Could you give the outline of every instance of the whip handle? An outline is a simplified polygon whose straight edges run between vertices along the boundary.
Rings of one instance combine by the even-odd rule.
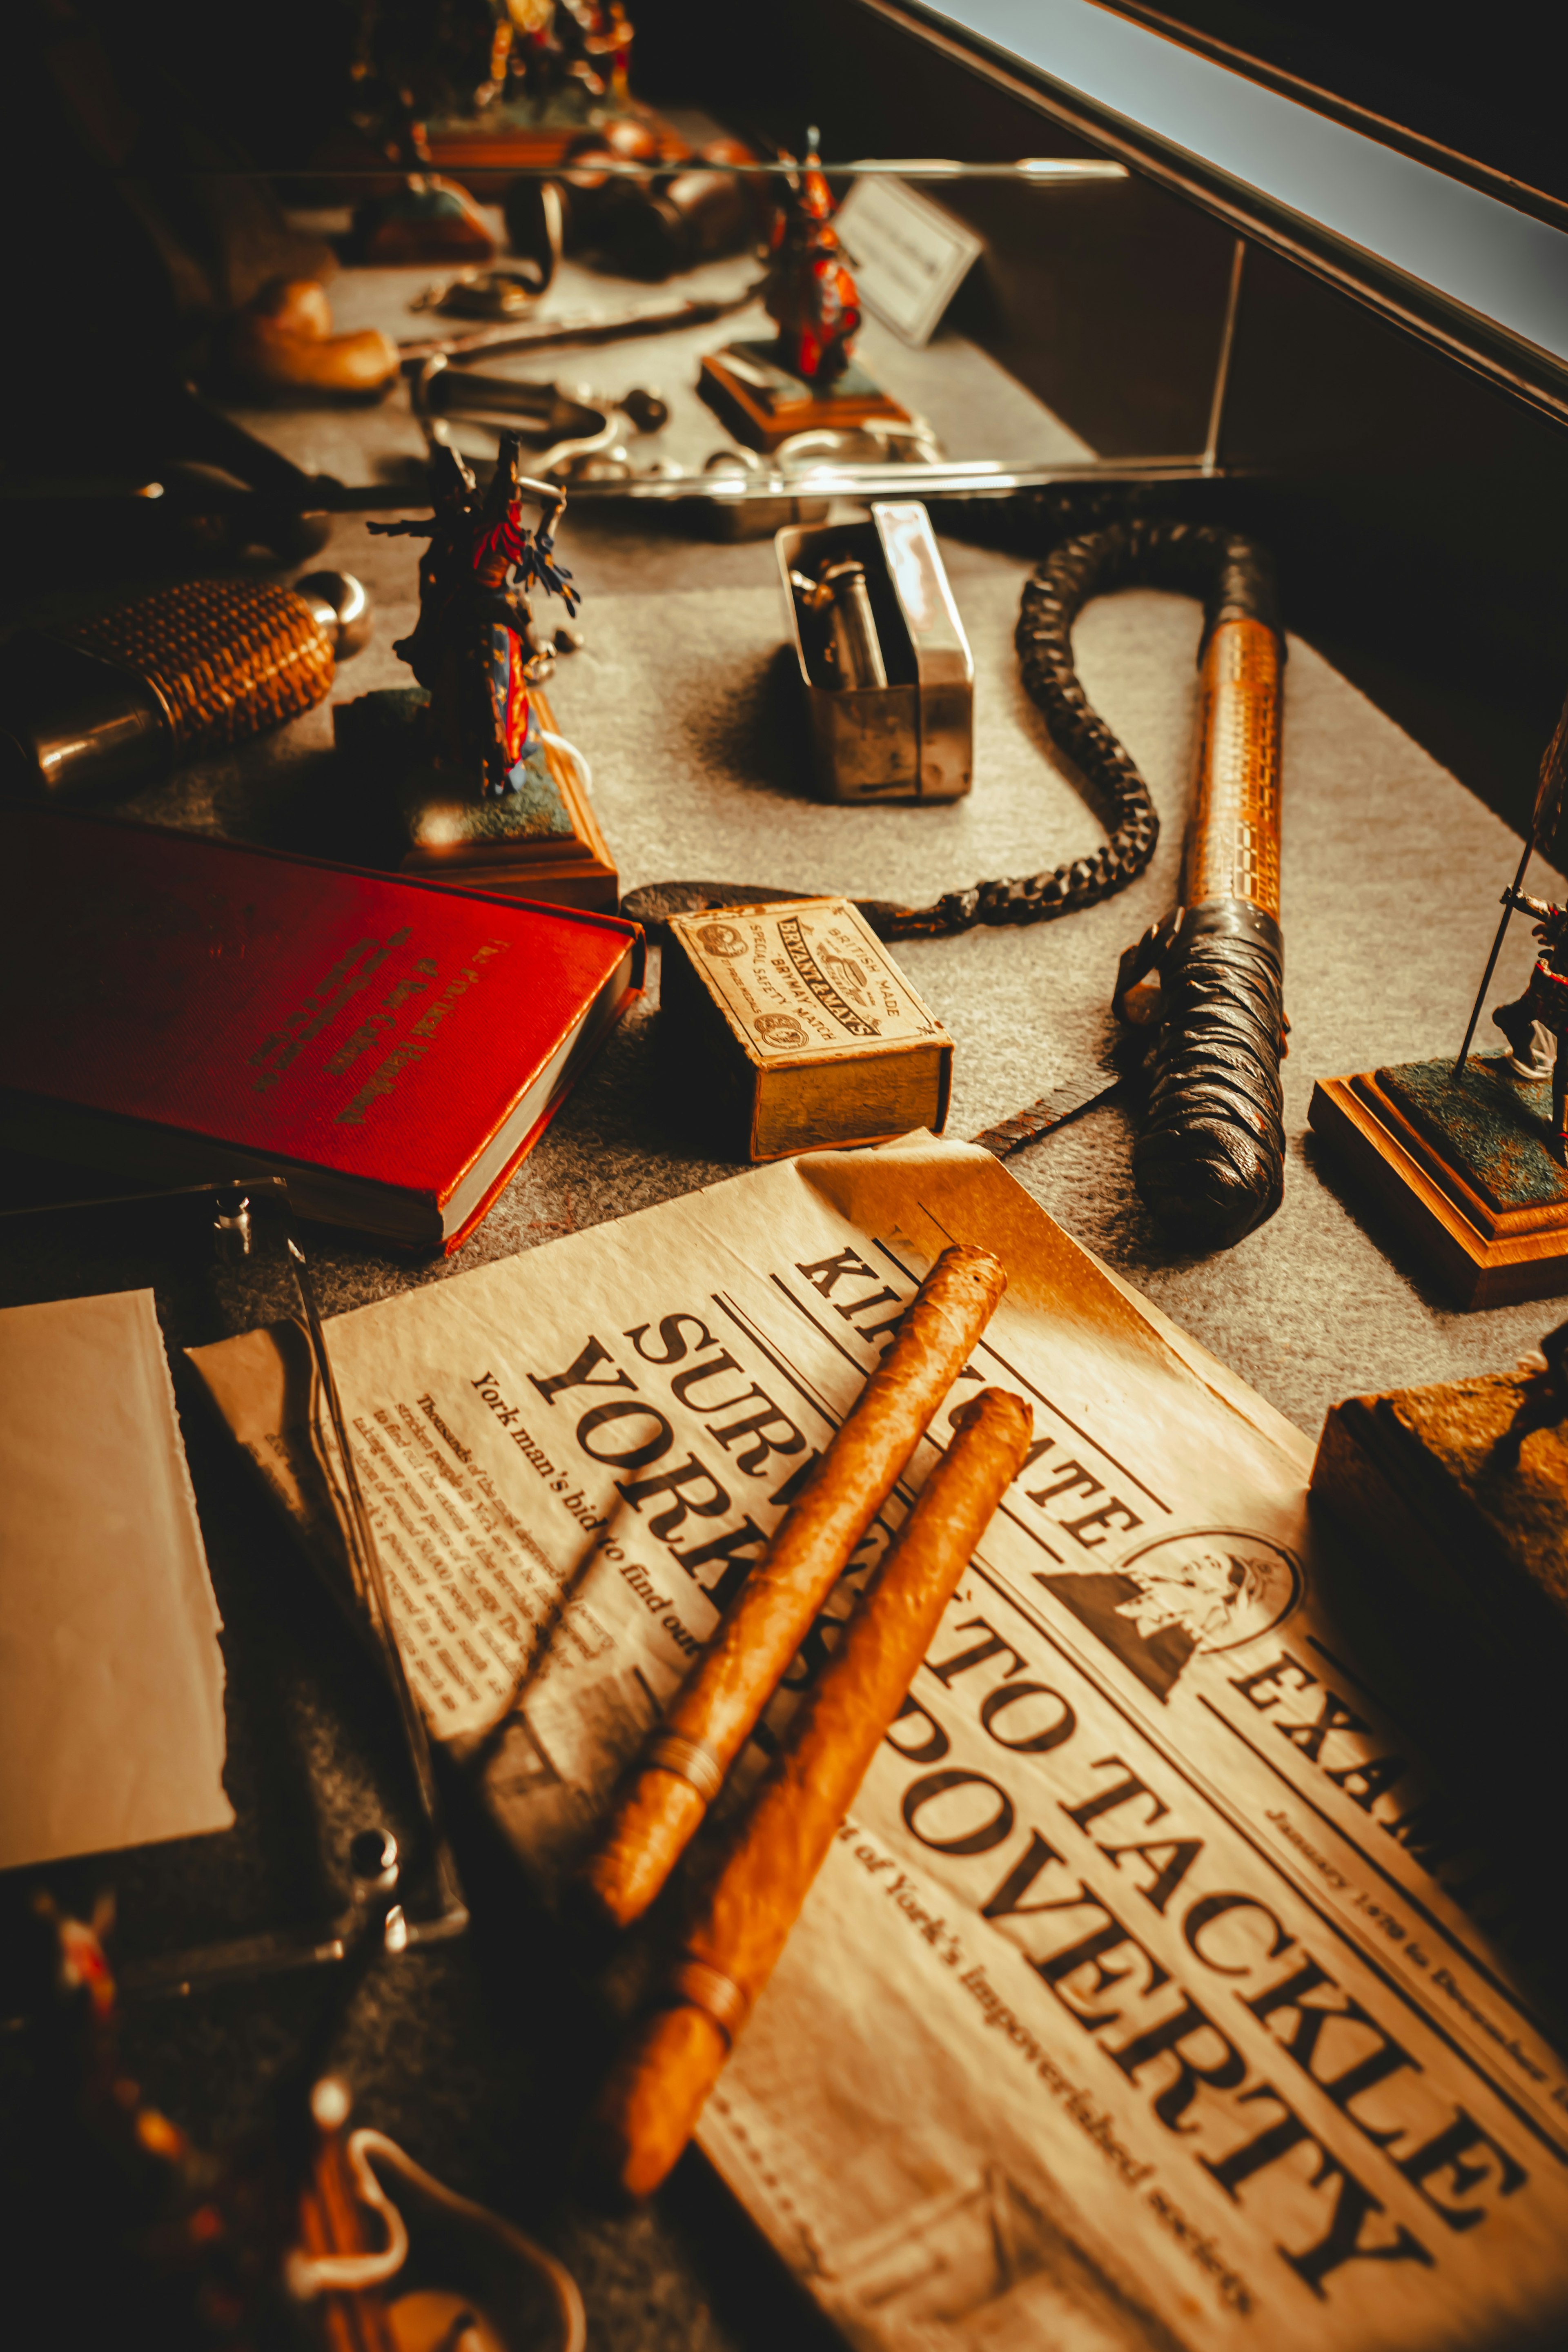
[[[1194,806],[1184,856],[1183,908],[1160,953],[1162,1026],[1152,1055],[1148,1111],[1132,1159],[1138,1190],[1169,1232],[1194,1248],[1231,1243],[1274,1213],[1282,1194],[1284,1146],[1279,1066],[1285,1038],[1279,900],[1280,720],[1284,648],[1272,617],[1246,609],[1252,598],[1233,593],[1221,605],[1207,634],[1201,662],[1203,717]]]

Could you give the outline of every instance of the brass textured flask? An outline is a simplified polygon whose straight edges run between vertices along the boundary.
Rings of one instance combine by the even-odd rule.
[[[228,747],[300,715],[328,695],[336,662],[357,651],[369,635],[369,599],[352,575],[320,572],[289,588],[254,581],[207,580],[174,584],[78,624],[14,638],[0,661],[0,754],[10,791],[58,803],[132,792],[175,760]]]

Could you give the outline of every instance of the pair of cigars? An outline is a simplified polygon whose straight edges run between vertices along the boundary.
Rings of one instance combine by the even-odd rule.
[[[751,2010],[769,1978],[832,1843],[1001,1496],[1021,1467],[1032,1438],[1032,1412],[1016,1395],[986,1387],[955,1418],[954,1433],[847,1622],[837,1648],[801,1702],[763,1778],[733,1824],[653,2001],[633,2026],[590,2116],[582,2150],[587,2177],[601,2194],[621,2200],[650,2195],[679,2159]],[[1006,1274],[989,1251],[962,1243],[944,1250],[908,1308],[892,1345],[825,1452],[618,1792],[607,1826],[579,1874],[577,1900],[598,1923],[624,1930],[643,1916],[665,1885],[836,1584],[884,1506],[1000,1300]]]

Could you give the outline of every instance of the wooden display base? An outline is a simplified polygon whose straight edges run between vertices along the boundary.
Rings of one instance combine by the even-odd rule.
[[[437,118],[426,125],[427,169],[453,174],[487,201],[498,201],[510,179],[522,170],[563,164],[572,146],[590,133],[607,136],[618,121],[630,119],[654,137],[659,164],[678,164],[691,152],[688,142],[653,110],[634,100],[628,108],[564,106],[542,110],[500,105],[470,119]],[[323,177],[300,179],[299,202],[328,205],[344,201],[343,175],[353,173],[359,183],[349,192],[353,200],[393,193],[405,184],[405,173],[388,173],[384,152],[363,132],[346,127],[332,132],[316,152],[310,169]]]
[[[521,106],[500,105],[476,117],[435,119],[426,128],[433,167],[458,174],[469,184],[478,177],[489,189],[495,175],[508,176],[524,169],[553,166],[565,161],[572,146],[589,133],[609,138],[618,121],[631,121],[655,140],[658,163],[668,166],[684,161],[691,154],[689,143],[652,109],[635,102],[616,110],[604,103],[589,110],[591,120],[574,116],[569,109],[539,110]]]
[[[772,342],[759,341],[729,346],[702,359],[699,386],[702,397],[743,445],[770,455],[795,434],[814,429],[849,430],[880,422],[910,425],[910,415],[854,362],[837,378],[832,396],[817,396],[808,384],[777,365]]]
[[[395,797],[403,841],[402,871],[449,885],[613,914],[619,904],[618,871],[573,761],[545,741],[531,755],[525,788],[499,801],[457,796],[424,761],[420,739],[414,731],[426,696],[418,688],[394,688],[368,695],[334,710],[337,747]],[[542,730],[556,732],[554,718],[542,692],[533,687],[530,698]]]
[[[1313,1469],[1310,1490],[1336,1517],[1348,1541],[1424,1583],[1427,1603],[1474,1618],[1462,1635],[1472,1660],[1482,1635],[1499,1647],[1505,1668],[1517,1675],[1520,1656],[1550,1650],[1558,1693],[1568,1664],[1568,1592],[1561,1571],[1568,1551],[1568,1426],[1527,1424],[1516,1452],[1508,1439],[1533,1382],[1518,1371],[1406,1391],[1349,1398],[1329,1410]]]
[[[1462,1084],[1450,1088],[1443,1062],[1403,1066],[1318,1082],[1310,1106],[1309,1123],[1396,1222],[1463,1307],[1489,1307],[1568,1294],[1568,1175],[1545,1147],[1549,1086],[1507,1079],[1499,1056],[1468,1061]]]
[[[1314,1510],[1325,1512],[1340,1541],[1318,1551],[1322,1593],[1353,1654],[1387,1706],[1440,1755],[1453,1753],[1456,1724],[1463,1722],[1471,1835],[1481,1822],[1516,1845],[1517,1885],[1558,1915],[1552,1943],[1561,1948],[1567,1891],[1559,1874],[1542,1874],[1530,1813],[1516,1803],[1520,1786],[1560,1786],[1568,1765],[1568,1730],[1561,1698],[1568,1664],[1568,1429],[1525,1421],[1512,1444],[1516,1416],[1533,1386],[1521,1371],[1345,1400],[1329,1410],[1310,1482]]]

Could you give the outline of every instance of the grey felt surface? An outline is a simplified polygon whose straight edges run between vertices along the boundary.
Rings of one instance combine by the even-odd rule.
[[[1226,1254],[1190,1260],[1166,1249],[1129,1183],[1127,1117],[1110,1108],[1014,1157],[1012,1171],[1070,1231],[1111,1261],[1311,1435],[1338,1395],[1508,1367],[1558,1313],[1549,1306],[1464,1314],[1448,1307],[1400,1250],[1397,1263],[1305,1129],[1313,1079],[1457,1049],[1519,848],[1507,828],[1304,645],[1293,645],[1287,676],[1283,913],[1292,1042],[1285,1074],[1289,1158],[1286,1202],[1272,1223]],[[779,625],[767,596],[689,595],[665,609],[617,599],[555,697],[563,726],[593,737],[604,821],[628,884],[675,874],[924,898],[976,877],[1031,870],[1091,846],[1100,828],[1052,753],[1018,680],[1011,643],[1020,573],[1000,564],[957,583],[977,666],[976,786],[969,800],[942,810],[818,808],[801,799],[769,673]],[[1108,1003],[1119,950],[1173,900],[1195,717],[1196,608],[1181,599],[1141,590],[1091,606],[1076,638],[1086,688],[1142,766],[1165,824],[1152,868],[1120,898],[1053,925],[900,945],[898,958],[958,1041],[951,1133],[968,1135],[1073,1075],[1110,1035]],[[1527,924],[1513,926],[1490,1001],[1518,993],[1533,952]],[[640,669],[651,708],[626,687]]]
[[[1339,1395],[1506,1368],[1559,1313],[1549,1305],[1468,1315],[1451,1309],[1363,1212],[1304,1133],[1311,1079],[1456,1047],[1519,845],[1503,825],[1303,645],[1293,646],[1288,677],[1284,807],[1289,1158],[1285,1203],[1274,1221],[1228,1253],[1193,1260],[1165,1248],[1130,1186],[1128,1121],[1118,1108],[1097,1111],[1009,1163],[1040,1202],[1311,1434]],[[718,546],[573,510],[561,546],[584,590],[585,649],[561,663],[551,694],[560,723],[592,760],[600,816],[627,886],[677,876],[924,898],[974,878],[1051,865],[1092,845],[1100,829],[1021,693],[1011,640],[1023,566],[949,541],[951,569],[977,665],[976,783],[970,800],[947,809],[852,810],[813,802],[778,653],[782,618],[771,544]],[[354,2085],[360,2116],[391,2130],[441,2178],[516,2216],[564,2256],[583,2284],[599,2352],[801,2352],[830,2339],[698,2160],[689,2158],[650,2210],[626,2221],[598,2220],[561,2192],[573,2106],[603,2053],[552,1970],[548,1937],[469,1794],[453,1779],[447,1790],[475,1918],[469,1938],[383,1969],[357,2001],[333,2057]],[[1167,828],[1152,869],[1117,900],[1053,925],[900,947],[899,959],[958,1041],[952,1133],[965,1135],[1073,1076],[1106,1042],[1117,954],[1173,897],[1195,714],[1196,609],[1175,597],[1135,591],[1090,607],[1076,637],[1087,689],[1144,767]],[[325,1229],[310,1237],[322,1303],[331,1312],[436,1279],[735,1172],[700,1158],[665,1098],[655,1053],[656,991],[608,1044],[472,1241],[450,1261],[401,1261]],[[127,2060],[161,2105],[207,2140],[229,2137],[265,2116],[268,2081],[300,2046],[324,1988],[305,1976],[229,1989],[132,2019]],[[375,813],[345,797],[324,706],[279,734],[181,771],[124,813],[342,856],[370,856]],[[407,680],[389,646],[412,621],[416,542],[378,541],[343,521],[325,559],[361,571],[382,598],[374,645],[337,677],[334,700]],[[1531,953],[1526,927],[1516,924],[1492,993],[1516,994]]]
[[[1110,1107],[1016,1156],[1008,1165],[1042,1203],[1314,1436],[1327,1405],[1344,1393],[1507,1369],[1558,1315],[1550,1304],[1467,1314],[1448,1306],[1398,1240],[1373,1219],[1305,1129],[1312,1080],[1457,1049],[1519,845],[1505,826],[1306,646],[1293,644],[1286,680],[1283,911],[1291,1047],[1285,1072],[1289,1153],[1285,1203],[1274,1221],[1229,1252],[1194,1260],[1168,1251],[1130,1185],[1127,1115]],[[586,646],[560,665],[550,692],[559,723],[592,761],[597,808],[626,887],[683,877],[924,899],[973,879],[1051,865],[1094,845],[1100,824],[1057,758],[1019,683],[1012,636],[1024,564],[949,542],[952,575],[976,664],[976,782],[969,799],[945,807],[838,808],[814,801],[788,673],[771,545],[714,549],[668,541],[684,582],[714,560],[716,585],[658,588],[662,541],[643,539],[642,590],[618,593],[626,558],[600,567],[601,525],[574,535],[570,517],[562,543],[584,588]],[[1143,767],[1164,824],[1152,868],[1119,898],[1054,924],[900,945],[897,956],[958,1042],[951,1134],[968,1135],[1076,1075],[1110,1039],[1109,1002],[1119,951],[1173,900],[1195,721],[1197,607],[1156,591],[1131,591],[1089,607],[1075,638],[1086,688]],[[668,1121],[653,1066],[650,996],[601,1057],[478,1234],[453,1261],[411,1267],[327,1234],[318,1242],[328,1302],[341,1307],[518,1249],[721,1175]],[[329,788],[330,712],[323,707],[282,734],[156,786],[132,810],[170,821],[267,835],[308,792]],[[413,620],[409,542],[367,542],[385,600],[372,648],[338,676],[334,699],[405,678],[389,645]],[[1514,922],[1490,1001],[1518,993],[1533,953],[1527,924]],[[333,545],[346,561],[362,527],[343,524]],[[1561,887],[1538,867],[1537,891]]]

